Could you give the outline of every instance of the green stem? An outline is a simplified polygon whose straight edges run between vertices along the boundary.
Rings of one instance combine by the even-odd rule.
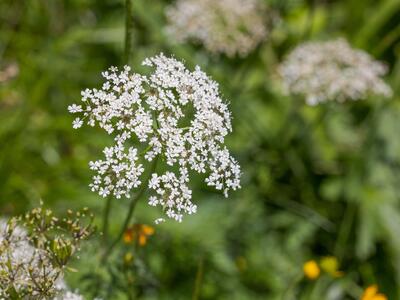
[[[201,285],[203,277],[204,271],[204,257],[203,255],[200,259],[198,264],[198,268],[195,281],[195,285],[192,297],[192,300],[198,300],[200,296]]]
[[[303,279],[303,275],[304,274],[300,273],[296,275],[295,275],[291,281],[290,281],[288,286],[282,294],[282,300],[287,300],[294,299],[294,296],[296,291],[296,287],[299,282]]]
[[[284,199],[280,199],[277,201],[273,201],[272,203],[277,206],[281,207],[293,213],[303,217],[310,222],[327,232],[333,232],[335,229],[335,224],[328,219],[311,208],[301,203],[292,200]]]
[[[102,227],[103,239],[104,243],[106,243],[108,239],[108,232],[109,222],[109,218],[111,207],[111,202],[113,198],[112,196],[109,196],[106,201],[106,204],[104,209],[103,222],[103,229]]]
[[[150,180],[151,176],[153,173],[155,171],[158,159],[158,155],[157,157],[155,157],[150,168],[150,170],[147,177],[143,182],[140,189],[139,190],[135,197],[131,201],[128,209],[128,213],[126,217],[122,227],[117,237],[110,245],[107,249],[103,256],[103,261],[106,261],[113,249],[122,237],[128,226],[133,215],[136,205],[139,200],[143,195],[147,189],[149,180]]]
[[[303,33],[303,39],[307,40],[308,38],[309,40],[312,34],[314,23],[315,14],[316,10],[316,0],[312,1],[311,5],[308,9],[308,15],[307,17],[305,29]]]
[[[126,0],[126,6],[125,4],[126,12],[125,35],[125,45],[124,62],[125,64],[129,64],[129,60],[132,48],[132,25],[133,21],[132,14],[132,0]]]
[[[342,260],[346,249],[345,245],[349,239],[351,230],[353,225],[353,221],[355,217],[356,211],[356,205],[353,203],[347,203],[346,209],[345,210],[345,214],[343,218],[343,221],[340,228],[340,233],[339,231],[338,237],[334,250],[335,256],[340,260]]]

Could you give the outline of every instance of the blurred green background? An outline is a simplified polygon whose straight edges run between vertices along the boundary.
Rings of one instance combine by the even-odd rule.
[[[213,56],[196,44],[176,45],[165,34],[165,7],[172,1],[152,0],[133,0],[133,51],[129,65],[141,72],[140,61],[161,51],[184,60],[191,68],[197,64],[218,82],[222,93],[231,103],[235,131],[227,138],[229,147],[243,168],[242,188],[227,199],[198,182],[193,182],[194,199],[200,209],[195,216],[187,216],[181,225],[170,221],[156,227],[146,246],[134,252],[134,267],[128,267],[123,256],[131,250],[129,245],[120,245],[110,266],[100,265],[95,256],[96,240],[85,248],[75,266],[80,272],[68,274],[67,280],[72,289],[78,288],[89,300],[98,295],[106,299],[260,299],[358,299],[366,286],[376,283],[389,299],[400,299],[400,103],[398,93],[400,86],[400,0],[330,0],[320,1],[284,0],[266,1],[280,19],[265,42],[244,59]],[[92,176],[87,163],[101,157],[101,149],[110,142],[103,131],[86,127],[78,131],[71,128],[73,117],[67,111],[67,105],[79,102],[81,90],[101,85],[100,72],[112,65],[123,65],[125,10],[123,0],[68,0],[0,0],[0,145],[0,206],[2,215],[14,215],[38,205],[40,199],[57,211],[88,206],[98,217],[99,225],[105,201],[87,188]],[[343,104],[329,103],[309,108],[301,100],[283,94],[276,67],[289,51],[303,41],[332,39],[340,36],[347,38],[354,47],[362,48],[389,65],[390,72],[386,79],[394,91],[393,99],[373,99]],[[317,261],[326,256],[335,256],[343,275],[334,277],[324,272],[314,281],[303,276],[303,263],[311,258]],[[135,213],[135,222],[150,224],[161,212],[142,201]],[[118,229],[128,203],[121,199],[114,202],[111,221],[114,231]],[[195,279],[201,282],[199,292],[195,292]]]

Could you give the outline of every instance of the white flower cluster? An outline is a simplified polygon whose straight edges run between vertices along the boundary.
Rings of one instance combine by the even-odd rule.
[[[93,177],[93,183],[89,185],[93,191],[97,191],[101,196],[106,197],[112,192],[116,198],[121,198],[121,196],[129,197],[131,189],[137,187],[142,183],[139,179],[140,175],[143,173],[144,169],[141,164],[137,164],[138,157],[136,148],[130,147],[127,154],[122,143],[118,143],[112,147],[106,147],[103,151],[105,155],[105,160],[99,160],[94,162],[90,162],[90,168],[100,174]]]
[[[104,149],[105,159],[89,163],[91,168],[97,172],[90,187],[104,197],[111,195],[119,198],[123,196],[128,197],[132,189],[141,186],[140,176],[144,171],[144,164],[156,160],[159,156],[168,170],[163,174],[152,173],[148,187],[155,192],[149,199],[149,204],[153,206],[161,206],[169,217],[181,222],[183,213],[194,214],[197,208],[192,202],[192,193],[188,186],[190,170],[200,173],[210,173],[206,180],[207,184],[223,191],[226,197],[229,190],[240,188],[240,167],[223,144],[225,136],[231,131],[231,116],[226,103],[220,97],[217,83],[213,81],[197,66],[193,72],[186,69],[183,63],[173,58],[168,58],[161,54],[143,61],[143,65],[151,67],[155,70],[148,76],[131,73],[128,65],[120,72],[113,67],[102,75],[106,80],[101,89],[86,90],[82,92],[83,106],[74,104],[68,107],[70,112],[83,115],[74,120],[73,127],[80,127],[84,120],[91,126],[98,125],[114,137],[115,145]]]
[[[266,25],[266,8],[257,0],[177,0],[176,4],[168,8],[166,12],[169,24],[166,32],[180,42],[187,40],[193,40],[202,43],[206,49],[213,53],[224,53],[231,57],[236,55],[245,56],[250,52],[262,41],[266,38],[268,32]]]
[[[392,93],[391,89],[380,77],[386,74],[387,70],[386,66],[382,63],[374,60],[369,54],[361,50],[352,49],[346,40],[340,39],[331,41],[323,42],[307,42],[297,47],[289,55],[280,67],[280,71],[287,89],[290,93],[295,94],[304,95],[306,102],[310,105],[315,105],[319,103],[331,100],[342,102],[349,100],[358,100],[367,98],[370,95],[381,95],[388,98]]]

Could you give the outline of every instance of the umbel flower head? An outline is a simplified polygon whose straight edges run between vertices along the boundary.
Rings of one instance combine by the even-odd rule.
[[[243,57],[253,50],[267,35],[266,20],[265,16],[266,10],[264,6],[257,0],[178,0],[175,4],[167,9],[166,13],[169,24],[166,31],[179,42],[189,40],[193,40],[202,43],[206,49],[213,53],[224,53],[231,57],[237,54]]]
[[[240,187],[240,167],[224,145],[224,137],[232,131],[231,116],[226,103],[220,97],[217,83],[212,80],[197,66],[193,72],[186,69],[183,63],[161,54],[145,60],[142,64],[153,69],[152,73],[147,76],[129,72],[131,67],[125,66],[121,72],[114,66],[102,74],[106,80],[101,89],[88,89],[82,92],[82,105],[70,105],[69,112],[82,114],[72,122],[75,129],[80,127],[84,121],[91,126],[98,125],[114,138],[114,145],[104,148],[104,159],[90,162],[90,168],[96,172],[90,187],[101,196],[129,197],[132,190],[146,183],[153,192],[149,199],[150,206],[161,206],[169,217],[181,222],[183,213],[194,214],[197,208],[192,202],[192,192],[188,186],[191,171],[209,174],[205,181],[208,185],[223,191],[226,197],[230,189],[235,190]],[[163,174],[152,173],[149,182],[143,183],[141,177],[145,170],[145,165],[156,160],[164,164],[166,170]]]
[[[352,49],[346,40],[340,38],[336,40],[324,42],[307,42],[299,46],[293,50],[282,64],[279,71],[282,76],[287,91],[291,93],[304,96],[307,104],[312,105],[332,100],[342,102],[349,100],[357,100],[364,99],[371,95],[377,95],[388,97],[392,94],[391,88],[380,78],[387,73],[387,68],[383,63],[376,61],[367,53],[361,50]]]

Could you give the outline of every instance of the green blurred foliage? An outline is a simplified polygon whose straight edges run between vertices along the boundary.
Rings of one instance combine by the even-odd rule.
[[[162,52],[184,59],[189,66],[199,65],[218,82],[225,98],[230,99],[235,131],[228,138],[229,145],[243,168],[242,189],[227,199],[199,184],[193,183],[194,197],[199,207],[198,214],[186,218],[182,224],[168,222],[157,227],[146,247],[135,252],[133,267],[123,263],[123,254],[132,250],[122,245],[112,258],[114,265],[100,266],[95,255],[96,245],[86,249],[76,267],[80,273],[69,274],[68,282],[90,298],[96,294],[107,299],[191,299],[199,269],[201,278],[200,299],[358,299],[363,287],[376,282],[389,299],[400,299],[400,103],[397,95],[400,88],[400,4],[399,0],[313,0],[275,0],[267,2],[281,18],[268,39],[245,59],[210,56],[200,45],[177,45],[166,37],[164,9],[171,1],[134,0],[133,54],[129,64],[141,72],[140,62],[146,57]],[[100,151],[109,141],[102,131],[90,128],[76,131],[71,128],[72,116],[67,113],[67,106],[78,101],[82,89],[100,85],[100,72],[109,66],[122,64],[125,14],[123,0],[77,0],[65,1],[43,0],[1,0],[0,5],[0,71],[15,63],[20,70],[16,77],[0,83],[0,204],[2,214],[17,214],[37,205],[41,199],[55,210],[88,206],[101,217],[104,201],[89,191],[90,172],[86,163],[99,157]],[[390,100],[373,98],[364,101],[341,104],[329,103],[314,107],[305,106],[302,100],[284,95],[276,70],[277,65],[293,47],[305,40],[331,39],[343,35],[355,46],[362,48],[389,65],[391,71],[387,79],[395,93]],[[313,283],[302,276],[303,262],[327,255],[337,256],[345,276],[333,278],[325,274]],[[160,212],[142,202],[135,214],[137,222],[150,223]],[[128,203],[122,199],[113,203],[112,228],[117,232]]]

